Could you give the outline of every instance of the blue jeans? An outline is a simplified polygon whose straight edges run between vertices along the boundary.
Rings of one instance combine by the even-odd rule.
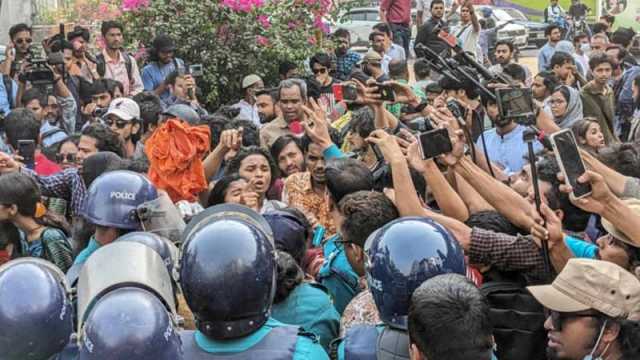
[[[403,47],[405,51],[406,56],[409,57],[409,47],[411,36],[411,28],[403,24],[390,23],[391,30],[393,35],[393,42]]]

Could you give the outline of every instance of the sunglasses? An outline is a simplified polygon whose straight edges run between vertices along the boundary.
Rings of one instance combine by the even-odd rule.
[[[106,126],[112,127],[115,124],[118,129],[122,129],[127,126],[128,123],[129,125],[129,122],[122,120],[118,120],[114,121],[113,119],[110,119],[108,118],[103,120]]]
[[[20,39],[16,40],[16,43],[19,44],[28,43],[28,44],[32,43],[33,40],[30,38],[26,38],[28,39]]]
[[[315,68],[317,69],[312,69],[312,72],[315,74],[321,73],[323,74],[327,72],[327,69],[325,68]]]
[[[596,317],[597,315],[593,313],[569,313],[559,312],[551,310],[545,309],[545,315],[547,318],[551,318],[551,322],[553,327],[556,331],[562,331],[563,324],[568,320],[583,317]]]
[[[68,163],[76,163],[77,159],[77,155],[72,153],[68,153],[70,154],[57,154],[56,157],[56,162],[59,163],[64,163],[65,161]]]

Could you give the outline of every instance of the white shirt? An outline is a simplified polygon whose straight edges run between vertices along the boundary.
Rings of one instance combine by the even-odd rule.
[[[393,43],[392,44],[388,51],[385,53],[381,62],[381,66],[384,73],[387,74],[389,73],[389,63],[392,61],[406,61],[406,55],[403,47]]]
[[[240,112],[237,118],[244,119],[248,120],[252,122],[260,129],[261,125],[257,107],[248,103],[243,99],[237,103],[231,106],[234,108],[239,108]]]
[[[453,27],[451,33],[455,35],[461,43],[461,47],[462,47],[464,51],[472,54],[476,54],[479,37],[479,32],[474,31],[473,23],[472,25],[471,21],[469,24],[465,25],[460,24],[460,25]],[[476,59],[478,56],[476,55]]]

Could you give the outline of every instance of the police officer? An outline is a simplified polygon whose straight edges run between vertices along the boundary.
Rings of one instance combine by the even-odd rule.
[[[120,236],[128,232],[141,229],[141,223],[137,215],[138,206],[158,198],[158,192],[151,182],[141,174],[129,171],[111,171],[100,176],[92,182],[85,201],[82,214],[85,219],[96,226],[96,230],[85,249],[80,252],[74,262],[74,266],[68,271],[70,273],[79,271],[78,267],[82,265],[99,247],[110,243]]]
[[[163,304],[157,296],[145,289],[134,287],[123,287],[112,291],[102,297],[94,306],[86,319],[80,341],[79,360],[123,360],[127,359],[146,360],[179,360],[183,359],[179,334],[176,330],[176,325]]]
[[[4,360],[46,360],[61,352],[70,339],[73,329],[71,303],[69,299],[70,289],[64,278],[64,274],[52,264],[44,260],[33,258],[26,258],[11,261],[0,267],[0,358]]]
[[[274,254],[274,244],[262,227],[253,218],[260,217],[255,214],[251,217],[241,214],[229,212],[217,206],[207,209],[192,220],[184,234],[180,270],[180,281],[186,300],[196,319],[197,331],[185,331],[181,334],[185,360],[212,359],[328,359],[327,355],[313,335],[302,334],[298,327],[283,324],[271,318],[270,313],[276,287],[276,268]]]
[[[381,319],[383,323],[377,326],[361,325],[350,328],[343,339],[333,344],[339,359],[376,359],[380,360],[393,359],[409,359],[408,314],[410,298],[414,290],[429,278],[446,273],[456,273],[464,275],[466,271],[464,255],[456,240],[444,227],[430,219],[418,217],[406,217],[394,220],[371,234],[365,244],[366,261],[365,270],[368,284]]]

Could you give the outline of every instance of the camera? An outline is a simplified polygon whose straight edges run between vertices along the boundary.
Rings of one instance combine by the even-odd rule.
[[[26,60],[30,68],[19,76],[20,80],[24,82],[30,82],[34,87],[54,85],[54,72],[48,67],[51,66],[64,65],[64,60],[62,52],[51,53],[47,56],[35,56],[32,47],[29,52],[29,55]]]

